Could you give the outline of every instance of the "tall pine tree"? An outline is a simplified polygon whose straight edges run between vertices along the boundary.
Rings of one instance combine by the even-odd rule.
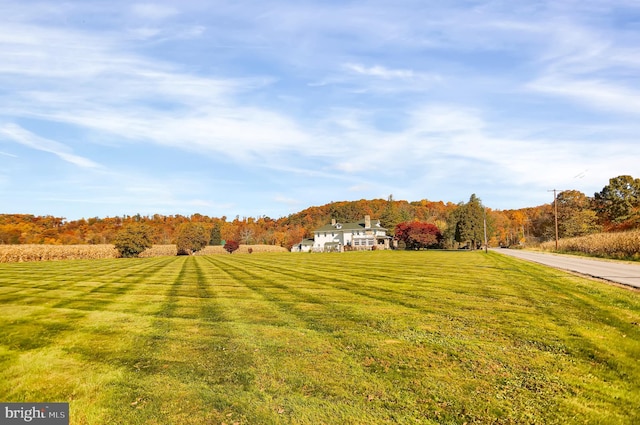
[[[385,208],[380,217],[381,226],[388,229],[390,235],[394,235],[396,225],[401,222],[405,221],[402,216],[402,214],[393,198],[393,195],[389,195]]]
[[[221,233],[221,228],[220,224],[216,222],[211,230],[210,236],[209,245],[214,246],[218,246],[222,244]]]
[[[476,249],[481,243],[484,237],[484,208],[479,198],[473,193],[468,202],[459,206],[457,210],[452,215],[450,225],[454,232],[454,240],[459,243],[468,243],[471,249]]]

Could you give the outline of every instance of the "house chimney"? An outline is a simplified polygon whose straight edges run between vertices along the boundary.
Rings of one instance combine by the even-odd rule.
[[[371,220],[370,215],[365,215],[365,229],[367,229],[371,228]]]
[[[336,225],[336,220],[334,217],[331,221],[331,225],[334,226]]]

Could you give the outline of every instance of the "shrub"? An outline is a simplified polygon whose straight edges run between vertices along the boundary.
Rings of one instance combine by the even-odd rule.
[[[231,240],[230,240],[226,242],[224,246],[224,249],[231,254],[239,248],[239,243],[235,241]]]
[[[152,246],[152,242],[150,234],[151,232],[150,228],[144,225],[129,225],[117,234],[114,240],[114,245],[120,256],[126,258],[137,257],[144,251]]]
[[[416,221],[411,222],[404,222],[396,225],[395,236],[398,240],[404,242],[406,249],[416,249],[437,247],[441,242],[443,238],[441,232],[435,224]]]

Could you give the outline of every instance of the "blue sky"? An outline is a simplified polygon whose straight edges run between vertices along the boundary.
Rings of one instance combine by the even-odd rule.
[[[396,0],[392,1],[173,1],[169,2],[0,0],[0,212],[63,216],[69,219],[137,214],[191,214],[283,217],[308,207],[334,201],[383,198],[461,202],[474,193],[490,208],[507,209],[539,205],[553,200],[549,189],[576,189],[591,196],[603,188],[611,177],[627,174],[640,178],[640,4],[637,0],[461,1]]]

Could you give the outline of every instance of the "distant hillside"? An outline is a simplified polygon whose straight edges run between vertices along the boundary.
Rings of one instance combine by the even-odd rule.
[[[210,229],[218,227],[223,240],[235,240],[247,244],[253,243],[277,245],[289,247],[304,237],[310,236],[312,231],[334,219],[345,222],[361,220],[366,214],[381,221],[383,226],[391,229],[400,221],[418,220],[445,223],[449,212],[456,208],[455,204],[423,200],[415,202],[397,201],[390,198],[386,200],[381,199],[333,202],[325,205],[309,207],[297,213],[277,219],[266,217],[237,217],[230,222],[226,217],[211,217],[199,214],[188,216],[177,215],[169,216],[162,215],[144,216],[139,215],[118,217],[92,218],[68,221],[63,217],[37,216],[26,214],[0,214],[0,244],[101,244],[110,243],[120,229],[124,226],[135,223],[148,225],[154,230],[153,241],[157,244],[166,244],[173,243],[175,229],[183,222],[200,222]]]
[[[390,228],[402,221],[418,220],[425,221],[446,221],[447,217],[451,210],[455,209],[456,205],[451,203],[446,204],[441,201],[436,202],[425,200],[413,202],[393,200],[391,196],[388,200],[381,199],[333,202],[322,206],[311,207],[286,217],[286,223],[293,225],[299,225],[310,231],[329,222],[333,219],[344,222],[358,221],[368,214],[373,218],[381,220],[382,226]]]
[[[311,236],[313,230],[335,219],[344,222],[357,221],[368,215],[377,220],[392,233],[397,223],[416,220],[433,223],[444,233],[451,215],[460,205],[449,202],[424,200],[416,201],[395,200],[391,197],[384,199],[333,202],[320,206],[313,206],[288,216],[276,219],[265,216],[236,218],[230,221],[225,217],[210,217],[199,214],[189,216],[175,215],[131,216],[81,219],[70,221],[60,217],[19,214],[0,214],[0,244],[109,244],[123,227],[130,224],[144,224],[152,228],[154,244],[175,244],[174,234],[176,227],[185,222],[199,222],[219,237],[211,239],[235,240],[243,244],[258,244],[277,245],[289,248],[305,237]],[[515,210],[498,211],[486,208],[487,227],[491,245],[504,244],[509,245],[550,240],[555,237],[555,209],[557,211],[559,237],[572,237],[601,232],[621,231],[640,228],[640,180],[629,176],[620,176],[611,179],[602,191],[590,197],[576,190],[566,190],[558,194],[556,208],[551,204]]]

